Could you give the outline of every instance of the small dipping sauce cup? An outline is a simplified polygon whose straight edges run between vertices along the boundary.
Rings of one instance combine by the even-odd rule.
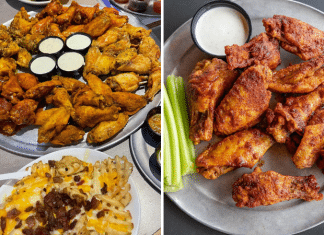
[[[200,8],[193,17],[191,24],[191,35],[194,42],[197,47],[204,52],[215,57],[222,59],[226,58],[224,46],[236,44],[240,46],[249,41],[252,31],[252,27],[250,18],[244,9],[235,3],[228,1],[213,1],[215,2],[210,2]]]
[[[41,40],[38,45],[38,51],[43,54],[55,56],[57,58],[62,51],[63,51],[64,45],[64,41],[60,37],[54,36],[50,36]]]
[[[91,36],[85,33],[75,33],[67,37],[65,43],[66,51],[73,51],[81,53],[83,55],[85,55],[90,47],[92,43],[92,39]]]
[[[85,63],[85,59],[83,55],[77,52],[73,51],[69,51],[62,54],[60,56],[57,61],[58,70],[62,76],[77,78],[81,77],[82,73],[82,69]]]
[[[29,66],[29,68],[32,74],[36,76],[41,82],[44,81],[50,80],[52,76],[56,74],[56,59],[54,56],[50,55],[41,54],[36,56],[30,61]]]
[[[160,136],[161,136],[161,106],[159,106],[154,108],[149,111],[146,118],[146,122],[148,126],[150,131],[154,133],[155,135]]]

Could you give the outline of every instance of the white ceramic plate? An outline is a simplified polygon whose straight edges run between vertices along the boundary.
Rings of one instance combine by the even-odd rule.
[[[36,160],[32,161],[21,169],[18,171],[24,171],[27,167],[31,166],[35,163],[41,161],[47,164],[48,160],[60,160],[63,156],[70,155],[79,158],[79,159],[93,164],[97,161],[101,161],[108,158],[108,157],[112,158],[112,157],[104,153],[95,150],[82,148],[68,148],[70,149],[61,150],[45,155]],[[132,231],[132,235],[137,235],[138,233],[140,221],[140,202],[138,193],[135,184],[132,179],[132,176],[130,176],[129,181],[131,188],[130,192],[132,199],[130,203],[125,209],[131,211],[132,220],[134,227]],[[0,188],[0,203],[4,198],[4,197],[9,195],[13,189],[13,182],[9,181]]]
[[[18,0],[21,2],[32,5],[39,5],[40,6],[42,5],[46,5],[51,2],[49,1],[38,1],[24,0]]]
[[[29,126],[24,128],[16,134],[10,137],[6,136],[0,134],[0,147],[9,151],[20,154],[32,157],[39,157],[45,154],[62,149],[66,149],[72,147],[70,146],[60,147],[49,144],[40,144],[37,142],[38,134],[38,127],[34,126]],[[91,145],[86,142],[87,132],[84,137],[83,141],[77,144],[71,146],[77,147],[95,149],[99,150],[107,148],[115,145],[123,140],[136,131],[143,123],[145,119],[148,112],[153,108],[159,105],[161,98],[161,93],[158,93],[155,97],[153,101],[149,102],[147,105],[134,115],[130,117],[128,122],[126,126],[116,135],[112,138],[102,143],[95,145]],[[121,12],[120,15],[127,15],[129,19],[129,23],[133,25],[138,27],[142,27],[146,28],[136,17],[130,14],[125,12]],[[156,44],[160,46],[160,40],[156,38],[154,34],[149,35],[156,41]],[[135,94],[144,95],[144,89],[139,89]],[[37,12],[31,11],[33,12],[28,12],[31,17],[35,16]],[[4,23],[5,26],[9,26],[12,20],[10,20]]]
[[[258,235],[291,234],[303,231],[322,223],[324,219],[324,200],[320,201],[307,202],[300,200],[293,200],[269,206],[262,206],[251,209],[247,208],[237,208],[232,198],[232,184],[244,173],[252,173],[251,169],[241,168],[213,180],[208,180],[197,174],[185,177],[185,188],[179,192],[167,194],[183,211],[196,220],[214,229],[231,234],[253,234]],[[306,5],[297,2],[284,0],[238,0],[234,1],[246,10],[252,20],[252,37],[265,31],[261,19],[271,17],[275,14],[284,15],[296,18],[308,23],[324,31],[324,13]],[[182,77],[186,80],[197,62],[208,57],[196,47],[191,39],[190,30],[191,19],[176,30],[165,44],[164,70],[166,75],[173,74]],[[265,171],[272,170],[285,175],[304,176],[314,174],[321,188],[320,192],[324,193],[324,176],[316,166],[309,169],[300,170],[295,167],[285,146],[281,144],[275,144],[265,155],[263,159],[265,163],[261,170]],[[281,49],[281,55],[282,63],[278,69],[301,62],[298,57]],[[208,144],[220,140],[214,137],[209,143],[205,142],[197,146],[198,153],[202,152]]]

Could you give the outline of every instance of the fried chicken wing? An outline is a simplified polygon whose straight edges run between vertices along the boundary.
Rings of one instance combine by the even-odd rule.
[[[49,142],[55,145],[59,145],[63,146],[70,145],[79,141],[82,140],[85,133],[83,130],[75,126],[71,125],[67,125],[62,131],[62,132],[55,136],[54,137],[54,138]]]
[[[147,86],[148,88],[146,92],[145,93],[144,97],[148,100],[153,100],[154,96],[161,90],[161,67],[159,67],[152,70],[149,75]]]
[[[84,77],[88,84],[91,89],[92,90],[98,95],[104,96],[105,106],[111,106],[113,102],[111,95],[112,91],[110,87],[101,80],[100,78],[93,74],[89,73]]]
[[[314,111],[323,104],[324,86],[321,85],[311,93],[297,97],[288,97],[284,106],[280,101],[276,106],[273,112],[274,117],[268,126],[267,131],[269,133],[274,137],[277,142],[281,143],[285,143],[287,139],[290,134],[296,131],[302,133],[306,127],[307,123],[311,116]]]
[[[44,124],[38,129],[38,143],[49,143],[51,139],[59,134],[66,126],[67,125],[70,118],[71,112],[70,110],[65,108],[66,107],[60,107],[54,112],[50,118],[46,120]]]
[[[98,75],[109,74],[109,73],[115,66],[116,61],[114,57],[109,55],[103,55],[100,51],[98,47],[91,47],[85,57],[85,61],[84,74],[85,75],[89,73],[94,73],[92,74]]]
[[[88,133],[87,140],[88,143],[100,143],[112,137],[125,127],[128,121],[128,115],[124,114],[125,113],[120,113],[117,120],[115,121],[107,121],[101,122],[94,128]]]
[[[142,54],[147,57],[151,59],[152,60],[157,60],[160,58],[160,54],[161,54],[159,46],[156,44],[153,38],[146,36],[148,37],[143,37],[140,43],[138,50],[139,54]]]
[[[127,23],[128,21],[128,17],[124,15],[119,15],[119,12],[115,9],[111,7],[106,7],[101,11],[105,11],[110,16],[111,20],[111,26],[109,27],[121,27]]]
[[[102,109],[90,106],[76,106],[73,110],[71,115],[73,119],[79,126],[83,128],[88,127],[93,127],[97,124],[103,121],[112,121],[117,120],[118,116],[118,112],[120,109],[116,106],[112,106]]]
[[[273,18],[263,19],[263,24],[268,35],[279,40],[281,47],[287,51],[292,53],[298,56],[303,60],[308,60],[317,56],[321,55],[324,51],[324,32],[308,24],[297,19],[281,15],[274,15]]]
[[[122,39],[103,48],[103,54],[107,55],[116,56],[117,56],[124,51],[131,48],[131,43],[128,36],[127,36],[123,38]],[[135,51],[137,50],[135,49],[134,49]],[[137,55],[137,52],[136,53]]]
[[[24,36],[29,33],[33,26],[33,25],[37,23],[37,19],[30,19],[30,17],[24,7],[22,7],[18,13],[15,16],[13,20],[10,25],[9,30],[10,35],[15,38],[20,38]]]
[[[0,121],[4,121],[9,119],[10,117],[10,111],[12,107],[12,104],[9,102],[4,98],[0,97]]]
[[[41,126],[45,124],[48,119],[52,117],[54,113],[58,111],[59,108],[53,108],[44,110],[43,108],[41,109],[37,109],[35,115],[35,120],[34,125],[38,125]]]
[[[11,36],[10,36],[8,28],[4,25],[1,24],[0,27],[0,40],[2,41],[11,42],[12,40]]]
[[[226,58],[228,64],[228,68],[231,70],[238,68],[243,68],[259,64],[266,65],[272,70],[276,68],[281,63],[279,47],[279,43],[277,39],[271,38],[265,33],[261,33],[253,38],[247,43],[242,46],[239,46],[235,44],[231,46],[225,46],[225,50]]]
[[[116,62],[117,66],[118,66],[129,63],[132,59],[136,57],[137,55],[138,54],[136,49],[134,48],[129,48],[119,53],[116,57]]]
[[[39,99],[44,97],[50,93],[56,86],[60,86],[63,84],[58,80],[52,80],[40,83],[39,83],[26,91],[25,98],[34,99]]]
[[[32,34],[34,35],[28,34],[27,35],[23,37],[16,40],[16,41],[20,47],[27,49],[30,52],[34,54],[38,52],[38,44],[44,37],[45,39],[45,35],[37,34]]]
[[[76,91],[85,87],[87,85],[82,82],[72,78],[64,77],[56,75],[52,77],[52,80],[57,80],[61,82],[63,87],[69,92],[72,93]]]
[[[76,11],[79,6],[80,5],[75,2],[76,1],[72,1],[72,2],[69,8],[64,13],[57,16],[56,15],[54,22],[62,26],[65,25],[70,25],[76,13]]]
[[[8,81],[3,85],[1,95],[5,98],[11,101],[12,104],[16,104],[18,103],[20,99],[22,99],[24,95],[24,91],[23,90],[20,86],[16,76],[15,75],[11,75]]]
[[[202,175],[207,179],[215,179],[222,175],[241,167],[252,168],[263,156],[266,152],[275,142],[271,136],[264,133],[257,129],[251,129],[238,132],[212,145],[197,157],[196,160],[197,172]]]
[[[35,110],[37,109],[38,103],[37,101],[30,99],[25,99],[21,101],[20,101],[15,105],[14,105],[10,111],[10,118],[15,124],[20,125],[29,125],[34,123],[35,121]]]
[[[85,24],[89,23],[94,17],[96,12],[100,11],[99,10],[99,3],[92,7],[85,7],[78,5],[73,19],[73,22],[78,25]]]
[[[11,42],[5,41],[0,41],[0,56],[5,57],[10,57],[17,54],[18,53],[20,48],[19,47],[17,43],[12,41]]]
[[[145,79],[145,78],[139,75],[132,72],[128,72],[130,73],[123,73],[113,76],[108,77],[105,82],[105,83],[109,85],[112,90],[116,91],[131,92],[137,90],[139,86],[139,83]]]
[[[144,37],[148,37],[152,31],[153,30],[147,30],[142,27],[136,27],[130,24],[127,24],[121,28],[128,33],[130,35],[131,39],[132,40],[137,39],[135,40],[140,40]]]
[[[111,95],[115,104],[122,108],[122,111],[127,115],[132,115],[139,111],[141,109],[146,106],[147,102],[147,101],[144,96],[141,96],[133,93],[125,92],[113,92]]]
[[[1,58],[0,59],[0,76],[9,76],[14,73],[15,73],[16,68],[17,68],[15,60],[12,58],[7,58],[3,57]]]
[[[16,74],[17,79],[20,86],[25,90],[27,90],[37,85],[39,82],[37,77],[29,73],[20,73]]]
[[[322,67],[324,63],[324,56],[322,55],[318,57],[306,62],[299,64],[289,66],[278,71],[274,72],[272,80],[269,83],[269,90],[274,92],[285,93],[308,93],[312,91],[317,88],[320,84],[324,82],[324,68]]]
[[[20,66],[26,68],[30,67],[29,66],[29,64],[32,58],[32,55],[24,48],[20,48],[18,52],[17,59],[16,63]]]
[[[48,4],[46,6],[40,13],[36,14],[36,18],[41,19],[47,16],[54,16],[59,15],[63,13],[63,6],[59,0],[53,0]]]
[[[111,44],[115,43],[123,37],[125,37],[126,33],[126,32],[119,28],[114,27],[110,29],[109,29],[102,35],[95,40],[93,40],[92,45],[93,46],[99,47],[101,49]]]
[[[248,207],[253,208],[253,207],[270,205],[284,201],[295,199],[301,199],[306,201],[310,201],[314,200],[318,201],[323,199],[323,194],[319,193],[320,188],[317,183],[315,176],[312,175],[308,176],[285,176],[273,171],[262,172],[262,170],[258,167],[250,174],[245,174],[234,183],[233,186],[232,197],[235,202],[237,207]]]
[[[93,38],[101,36],[111,25],[111,19],[108,13],[104,12],[103,13],[92,20],[92,21],[85,25],[85,26],[82,31],[85,33],[86,33],[93,37]]]
[[[61,38],[65,41],[66,38],[62,33],[58,24],[52,23],[48,26],[47,32],[47,36],[56,36]]]
[[[30,32],[32,35],[35,34],[47,35],[48,30],[49,26],[54,20],[54,18],[50,16],[45,17],[47,18],[42,19],[35,24],[33,26]]]
[[[141,54],[138,54],[137,56],[133,58],[128,62],[124,64],[123,64],[116,69],[119,71],[130,72],[134,72],[140,74],[148,74],[150,71],[152,67],[152,61],[147,57]]]
[[[237,131],[251,127],[257,123],[258,123],[261,116],[266,110],[268,108],[271,96],[271,92],[267,90],[267,84],[272,76],[272,71],[266,66],[258,65],[250,67],[243,72],[234,84],[230,91],[224,98],[216,109],[215,114],[214,130],[216,134],[224,135],[228,135]]]
[[[72,109],[71,97],[66,89],[61,87],[57,87],[53,89],[51,94],[46,97],[46,103],[51,104],[52,104],[56,107],[64,107],[68,109]]]
[[[15,123],[10,120],[6,120],[4,121],[0,121],[0,133],[7,136],[11,136],[15,134],[19,129]]]
[[[70,25],[72,26],[68,26],[67,29],[65,29],[62,33],[62,35],[66,38],[72,34],[74,33],[81,32],[82,32],[82,31],[84,27],[84,25]]]
[[[89,86],[87,86],[81,89],[80,89],[73,94],[72,98],[72,102],[74,107],[79,106],[92,106],[100,108],[104,108],[106,106],[105,103],[105,98],[101,95],[96,94]]]
[[[197,63],[188,80],[187,92],[190,117],[190,128],[189,135],[194,144],[199,144],[201,140],[209,141],[212,138],[215,108],[217,107],[225,93],[229,91],[239,74],[237,71],[230,71],[227,67],[227,63],[219,59],[215,58],[211,60],[204,60]]]

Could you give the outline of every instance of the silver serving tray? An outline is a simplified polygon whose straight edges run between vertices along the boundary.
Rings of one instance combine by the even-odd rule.
[[[253,208],[237,208],[232,197],[232,184],[245,173],[251,173],[253,169],[240,168],[215,180],[208,180],[197,174],[187,175],[184,179],[184,189],[174,193],[167,193],[171,200],[177,204],[183,211],[196,220],[211,228],[230,234],[253,234],[257,235],[292,234],[306,230],[324,222],[324,200],[308,202],[300,200],[293,200],[272,205]],[[244,8],[250,16],[252,21],[252,37],[265,31],[261,19],[271,17],[275,14],[290,16],[308,23],[324,31],[324,13],[314,8],[298,2],[283,0],[236,0],[235,2]],[[181,76],[186,80],[197,62],[208,57],[196,47],[191,39],[190,30],[191,19],[176,30],[165,44],[164,53],[165,53],[164,64],[165,78],[171,74]],[[262,168],[263,171],[273,170],[285,175],[304,176],[314,174],[321,188],[320,192],[323,193],[324,177],[320,170],[315,166],[309,169],[300,170],[295,167],[285,146],[281,144],[275,144],[265,155],[263,159],[265,163]],[[302,62],[298,57],[281,49],[282,64],[278,69],[286,67],[291,63],[293,64]],[[209,143],[213,143],[220,140],[215,137],[210,141],[199,144],[196,148],[197,152],[201,153]]]

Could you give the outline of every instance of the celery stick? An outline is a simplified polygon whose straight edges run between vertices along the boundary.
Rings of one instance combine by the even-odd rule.
[[[163,153],[162,151],[163,156],[164,172],[164,185],[170,185],[172,184],[171,180],[172,176],[172,161],[171,156],[170,145],[169,134],[167,125],[164,114],[162,117],[163,125]]]
[[[178,94],[179,90],[181,87],[178,86],[177,78],[174,76],[169,76],[167,79],[167,91],[170,98],[171,103],[174,114],[176,126],[178,133],[178,137],[180,146],[181,170],[181,175],[183,175],[194,172],[194,165],[192,161],[192,158],[187,141],[188,136],[186,136],[186,132],[182,121],[183,120],[182,116],[187,115],[187,113],[182,114],[181,111],[180,106],[186,105],[185,104],[185,100],[179,100]]]
[[[184,186],[182,181],[181,180],[180,185],[175,186],[171,185],[171,186],[169,185],[165,185],[164,183],[164,192],[175,192],[181,190],[183,187]]]
[[[163,94],[163,108],[168,130],[170,143],[170,147],[172,162],[172,185],[176,186],[181,184],[182,179],[181,178],[181,168],[179,146],[179,142],[177,137],[178,135],[174,117],[170,100],[169,99],[168,94],[164,85],[162,86]]]

